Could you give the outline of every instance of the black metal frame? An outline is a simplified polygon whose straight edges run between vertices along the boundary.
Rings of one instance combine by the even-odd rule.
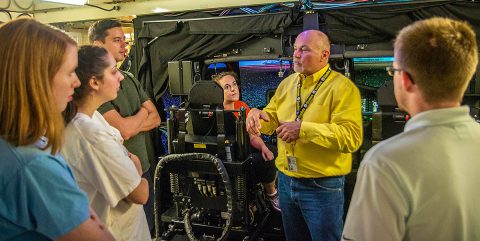
[[[161,158],[155,173],[155,216],[157,240],[175,240],[176,236],[191,240],[257,240],[261,237],[271,237],[275,240],[284,240],[279,213],[275,213],[265,202],[261,188],[256,183],[252,174],[252,161],[248,156],[248,144],[245,123],[245,109],[230,111],[224,110],[215,105],[204,105],[205,108],[181,108],[173,107],[169,109],[170,117],[167,121],[169,151],[171,155]],[[186,114],[194,112],[215,116],[216,133],[206,136],[195,135],[190,133],[187,127]],[[239,112],[239,117],[236,121],[235,126],[236,132],[234,136],[225,135],[224,115],[229,112]],[[211,191],[207,191],[212,187],[216,189],[216,195]]]

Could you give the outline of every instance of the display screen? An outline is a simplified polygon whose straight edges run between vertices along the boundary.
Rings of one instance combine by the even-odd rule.
[[[354,72],[352,76],[354,81],[361,91],[362,97],[362,112],[364,115],[368,115],[378,111],[378,105],[376,93],[376,90],[381,87],[384,86],[387,81],[391,81],[392,77],[388,75],[386,71],[386,67],[392,66],[394,58],[392,57],[364,57],[360,58],[352,58]]]
[[[392,77],[388,75],[386,71],[386,67],[391,66],[393,62],[393,57],[369,57],[365,58],[353,58],[354,69],[355,73],[354,72],[355,83],[359,85],[363,85],[369,87],[378,88],[384,85],[386,81],[392,80]]]
[[[248,104],[251,108],[256,107],[263,107],[267,105],[267,93],[269,92],[273,93],[281,81],[291,73],[290,61],[268,60],[251,60],[247,61],[239,61],[241,89],[241,99]]]

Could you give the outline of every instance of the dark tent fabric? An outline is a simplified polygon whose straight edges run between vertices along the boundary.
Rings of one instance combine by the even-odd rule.
[[[400,29],[418,20],[430,18],[435,16],[452,18],[464,20],[470,23],[474,28],[477,34],[477,41],[480,41],[480,5],[478,2],[456,1],[448,2],[414,3],[385,6],[381,5],[358,8],[352,8],[337,10],[323,11],[319,12],[325,16],[328,32],[332,43],[337,43],[349,45],[354,44],[363,44],[383,42],[392,40]]]
[[[292,9],[292,13],[274,13],[259,15],[240,15],[224,17],[214,17],[210,14],[205,12],[193,12],[173,17],[163,15],[145,16],[139,17],[134,21],[137,41],[136,63],[139,79],[147,91],[155,100],[159,100],[168,86],[168,80],[167,65],[168,61],[183,60],[201,60],[209,58],[227,48],[240,41],[254,41],[256,37],[275,33],[294,34],[291,29],[299,27],[292,23],[292,17],[302,13],[297,9]],[[441,16],[465,20],[471,24],[477,33],[477,37],[480,43],[480,3],[468,1],[413,1],[388,4],[375,4],[346,8],[317,10],[322,20],[322,29],[326,29],[332,43],[354,47],[358,44],[371,44],[384,43],[391,46],[392,41],[399,30],[405,26],[415,21],[436,16]],[[285,49],[292,47],[284,45]]]
[[[236,42],[251,38],[254,35],[261,35],[277,33],[282,33],[292,22],[289,13],[277,13],[275,14],[253,15],[246,15],[224,18],[208,18],[202,19],[200,18],[184,20],[189,16],[182,16],[182,19],[175,20],[151,21],[139,18],[137,21],[141,21],[142,25],[141,30],[138,34],[138,47],[143,50],[142,59],[140,63],[138,75],[140,81],[144,86],[147,92],[157,100],[161,97],[168,86],[168,78],[167,67],[169,61],[204,58],[215,54]]]

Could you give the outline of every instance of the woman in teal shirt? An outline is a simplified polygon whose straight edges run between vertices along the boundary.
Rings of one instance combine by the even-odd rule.
[[[87,196],[78,187],[71,171],[63,158],[57,154],[61,147],[64,125],[61,113],[72,98],[73,91],[80,83],[75,73],[77,62],[77,47],[76,42],[60,30],[40,23],[32,19],[18,19],[3,25],[0,29],[0,54],[2,58],[0,62],[0,209],[0,240],[114,240],[111,235],[98,220],[96,214],[89,209]]]

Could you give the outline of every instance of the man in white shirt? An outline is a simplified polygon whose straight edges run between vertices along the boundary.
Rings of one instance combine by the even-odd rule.
[[[404,132],[378,144],[368,151],[360,167],[355,188],[346,221],[342,240],[368,241],[425,240],[460,241],[480,240],[480,177],[480,159],[477,152],[480,147],[480,125],[469,116],[469,108],[461,105],[463,95],[478,63],[478,50],[475,34],[470,25],[464,22],[442,18],[434,18],[426,20],[419,21],[401,30],[395,41],[395,60],[392,67],[386,69],[394,77],[395,96],[399,107],[413,116],[405,126]]]

